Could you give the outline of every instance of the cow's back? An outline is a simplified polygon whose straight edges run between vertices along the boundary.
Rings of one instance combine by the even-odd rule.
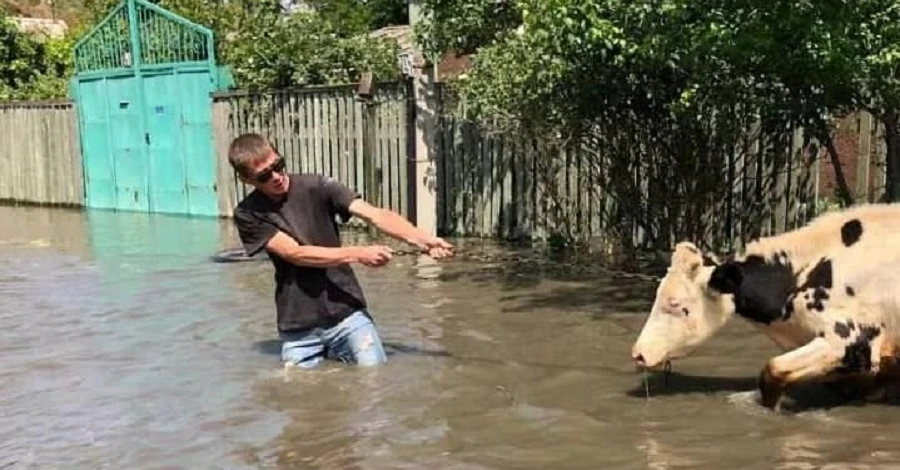
[[[857,305],[869,313],[864,315],[875,314],[895,335],[900,332],[900,204],[877,204],[856,207],[822,216],[807,227],[792,233],[791,243],[806,244],[805,252],[807,257],[802,271],[797,279],[798,285],[828,288],[828,305]]]
[[[844,257],[845,254],[855,253],[860,258],[859,263],[880,263],[879,259],[889,258],[895,254],[900,254],[900,204],[869,204],[827,213],[815,219],[805,226],[789,232],[756,240],[748,244],[745,255],[760,254],[769,258],[777,257],[781,253],[787,253],[793,265],[797,268],[804,268],[816,263],[822,258]]]

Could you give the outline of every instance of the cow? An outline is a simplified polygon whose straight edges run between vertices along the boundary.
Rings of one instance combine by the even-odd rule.
[[[761,369],[758,384],[762,406],[778,411],[787,387],[804,382],[865,384],[869,391],[882,390],[890,380],[899,377],[900,337],[900,204],[865,204],[826,213],[815,218],[804,226],[781,234],[754,239],[742,249],[723,256],[701,251],[695,243],[683,240],[675,245],[666,274],[659,282],[654,302],[630,354],[640,369],[651,369],[688,355],[736,315],[756,326],[781,350],[781,354],[769,359]]]

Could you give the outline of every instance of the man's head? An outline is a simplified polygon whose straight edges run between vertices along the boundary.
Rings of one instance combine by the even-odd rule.
[[[255,133],[246,133],[233,140],[229,149],[229,162],[244,183],[251,185],[268,196],[274,198],[280,197],[288,192],[289,180],[285,172],[285,161],[264,137]]]

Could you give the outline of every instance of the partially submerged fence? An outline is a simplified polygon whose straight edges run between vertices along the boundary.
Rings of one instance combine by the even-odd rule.
[[[448,111],[443,87],[437,87],[435,130],[429,140],[437,171],[437,226],[441,235],[510,238],[546,238],[558,235],[571,239],[587,240],[616,238],[629,244],[665,246],[681,235],[717,246],[734,246],[753,237],[784,231],[803,223],[818,210],[820,175],[828,175],[830,166],[822,147],[815,159],[800,129],[785,127],[748,129],[734,151],[707,152],[706,160],[691,161],[692,148],[668,156],[653,147],[654,132],[634,126],[623,131],[615,121],[578,146],[560,147],[510,134],[494,134]],[[403,84],[377,84],[370,99],[359,98],[355,85],[260,92],[233,92],[214,95],[212,104],[220,216],[231,216],[234,206],[250,190],[237,179],[226,159],[231,139],[245,132],[259,132],[269,137],[287,160],[290,171],[321,173],[340,179],[374,203],[408,216],[416,201],[410,200],[410,139],[414,132],[409,96]],[[75,108],[69,102],[51,103],[9,103],[0,106],[0,200],[44,204],[82,205],[84,187]],[[853,182],[858,194],[873,200],[872,181],[883,185],[882,154],[877,128],[861,112],[857,134],[847,135],[846,125],[836,139],[843,160],[864,162],[844,172],[860,174]],[[621,149],[624,135],[634,148]]]
[[[696,162],[694,167],[678,168],[677,157],[634,153],[625,164],[619,155],[605,149],[615,144],[601,134],[592,143],[562,149],[516,135],[494,134],[442,108],[447,99],[442,86],[436,89],[436,124],[431,143],[437,169],[438,230],[442,235],[509,238],[546,238],[559,235],[564,238],[586,240],[617,238],[631,245],[667,245],[672,234],[683,234],[716,246],[732,246],[756,236],[783,231],[804,223],[816,210],[817,160],[806,153],[801,129],[749,129],[739,152],[723,153],[710,161]],[[408,96],[403,86],[379,84],[370,102],[359,98],[355,86],[217,94],[214,99],[214,129],[219,169],[220,211],[227,216],[248,188],[238,181],[227,162],[227,148],[231,139],[244,132],[259,132],[269,137],[287,159],[291,171],[318,172],[340,179],[372,202],[409,216],[408,138],[412,137]],[[706,188],[690,188],[693,172],[704,171]],[[641,146],[653,139],[647,135]]]
[[[503,135],[486,135],[472,123],[446,117],[442,122],[439,146],[439,219],[441,232],[466,236],[547,238],[555,236],[587,242],[593,239],[621,238],[628,245],[644,246],[651,244],[655,238],[681,234],[716,247],[739,245],[742,240],[765,234],[781,232],[804,223],[814,212],[814,159],[804,158],[798,131],[780,135],[756,134],[758,152],[722,157],[721,181],[706,191],[693,191],[694,201],[675,182],[691,175],[669,175],[663,159],[633,162],[627,170],[616,171],[613,154],[591,147],[559,148]],[[673,240],[665,239],[660,246],[670,245]]]
[[[740,132],[742,142],[721,142],[718,149],[705,151],[684,146],[677,148],[659,143],[667,129],[645,129],[638,123],[608,122],[574,145],[554,144],[504,133],[493,134],[446,111],[440,116],[437,140],[440,232],[465,236],[551,238],[608,246],[612,243],[627,247],[664,247],[685,238],[719,249],[733,248],[754,237],[781,232],[801,225],[816,213],[817,159],[808,153],[810,146],[804,140],[802,129],[772,126],[765,130],[758,124]]]
[[[84,202],[83,176],[78,131],[77,114],[73,104],[69,102],[12,102],[0,104],[0,201],[16,203],[81,206]]]

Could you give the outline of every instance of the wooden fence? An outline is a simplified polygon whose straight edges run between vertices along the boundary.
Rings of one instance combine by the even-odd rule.
[[[71,102],[12,102],[0,104],[0,201],[8,203],[20,203],[48,205],[82,206],[84,201],[83,178],[76,110]]]
[[[593,141],[563,148],[509,134],[494,134],[449,112],[443,87],[438,86],[433,99],[437,104],[434,132],[429,138],[437,168],[438,233],[449,236],[545,239],[556,235],[583,240],[616,237],[630,244],[666,246],[677,237],[706,240],[714,247],[734,247],[755,236],[781,232],[802,224],[818,211],[820,178],[830,166],[820,145],[818,160],[811,155],[801,129],[786,127],[755,128],[745,132],[737,150],[707,150],[703,161],[694,161],[694,148],[667,157],[651,147],[660,134],[638,127],[600,129]],[[235,136],[254,130],[268,136],[287,159],[290,171],[321,173],[337,178],[374,203],[408,216],[415,202],[409,199],[411,119],[407,89],[403,84],[377,84],[370,99],[360,99],[355,85],[290,90],[221,93],[213,96],[213,122],[220,215],[230,217],[236,202],[250,190],[237,179],[227,162],[228,145]],[[77,131],[77,114],[71,102],[53,103],[11,103],[0,106],[0,200],[45,204],[84,205],[83,183]],[[862,115],[858,133],[838,140],[838,146],[850,146],[855,138],[859,147],[840,151],[842,159],[857,151],[866,167],[845,168],[845,173],[860,173],[854,184],[870,200],[875,192],[862,188],[884,183],[879,158],[867,158],[884,152],[875,128]],[[623,136],[632,148],[620,149]],[[691,184],[705,178],[704,187]]]
[[[637,125],[626,129],[616,122],[609,123],[599,134],[574,146],[557,146],[508,134],[493,134],[448,112],[440,112],[437,140],[439,195],[438,211],[439,231],[444,234],[485,237],[546,239],[554,237],[607,247],[611,243],[634,248],[666,247],[687,238],[710,249],[731,250],[756,237],[777,233],[802,225],[817,213],[816,188],[819,164],[803,134],[803,129],[786,126],[763,128],[758,122],[741,132],[741,143],[722,142],[719,149],[705,152],[688,146],[675,154],[657,143],[660,136]],[[817,158],[825,158],[823,148]]]
[[[436,131],[431,139],[438,169],[438,231],[443,235],[470,237],[545,238],[557,235],[585,240],[607,237],[613,231],[633,245],[647,245],[662,237],[681,234],[707,240],[714,246],[733,246],[750,237],[783,231],[805,222],[815,212],[813,160],[802,155],[801,129],[757,130],[748,134],[747,152],[715,158],[718,172],[712,182],[716,188],[700,193],[679,192],[666,178],[692,176],[665,171],[678,162],[642,157],[626,168],[614,168],[617,156],[589,146],[561,149],[512,135],[494,135],[444,110],[441,104],[448,100],[441,86],[436,89]],[[214,96],[214,132],[217,158],[220,212],[227,217],[249,188],[239,182],[227,161],[227,146],[235,136],[252,131],[267,135],[287,159],[289,170],[329,174],[354,188],[372,202],[408,215],[408,141],[410,120],[407,90],[399,84],[378,84],[371,100],[359,100],[355,85],[292,90],[222,93]],[[628,189],[614,183],[624,179],[634,182]]]
[[[713,182],[705,189],[685,190],[674,181],[689,179],[690,175],[674,175],[666,170],[667,160],[651,158],[619,166],[621,171],[615,171],[615,155],[585,146],[573,148],[557,148],[507,135],[488,135],[472,123],[446,116],[441,122],[438,146],[439,162],[439,231],[444,234],[485,237],[545,239],[556,236],[588,243],[599,238],[605,244],[613,236],[629,246],[650,247],[657,238],[663,238],[656,246],[669,246],[679,238],[687,237],[714,249],[733,248],[753,237],[781,232],[801,225],[815,214],[815,161],[804,154],[800,128],[769,136],[758,131],[750,144],[752,153],[722,156],[721,166],[697,176]]]
[[[357,191],[369,201],[408,216],[407,101],[405,88],[399,85],[379,85],[370,100],[358,99],[355,85],[292,90],[257,92],[231,92],[214,95],[213,110],[213,128],[217,159],[220,214],[231,217],[235,203],[251,189],[239,181],[227,162],[228,146],[232,139],[245,132],[258,132],[268,137],[286,159],[289,171],[321,173],[338,179]]]

